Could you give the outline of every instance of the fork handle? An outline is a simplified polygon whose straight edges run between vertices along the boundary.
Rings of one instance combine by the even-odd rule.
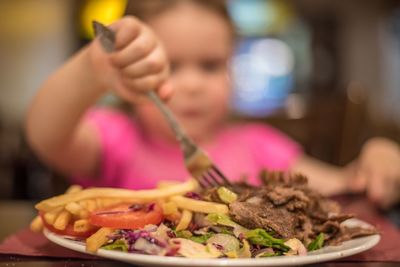
[[[171,128],[174,132],[177,139],[180,143],[182,141],[191,142],[188,138],[183,129],[178,122],[176,118],[172,112],[164,103],[154,91],[149,91],[146,93],[148,98],[157,106],[164,116],[168,122]]]

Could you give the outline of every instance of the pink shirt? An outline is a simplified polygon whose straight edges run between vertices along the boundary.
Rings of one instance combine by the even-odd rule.
[[[153,188],[160,180],[171,180],[186,181],[190,176],[184,167],[182,153],[177,143],[167,143],[160,140],[150,140],[144,136],[134,119],[123,113],[107,109],[94,109],[89,112],[85,118],[97,128],[101,142],[101,163],[99,176],[93,178],[73,177],[72,182],[87,186],[97,186],[118,187],[136,189]],[[302,152],[301,147],[281,132],[266,125],[252,123],[230,126],[222,129],[216,137],[213,143],[202,147],[228,178],[232,180],[239,180],[243,175],[247,175],[250,183],[258,184],[257,176],[259,171],[264,168],[276,170],[287,170]]]

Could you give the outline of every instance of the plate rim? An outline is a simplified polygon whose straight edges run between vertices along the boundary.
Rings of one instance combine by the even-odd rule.
[[[112,251],[100,249],[98,252],[94,253],[87,252],[83,243],[68,239],[64,236],[58,235],[44,228],[43,232],[46,238],[52,242],[65,248],[85,254],[93,255],[109,259],[150,266],[186,266],[190,263],[190,266],[233,266],[231,267],[240,266],[292,266],[324,262],[338,259],[354,255],[368,250],[378,244],[381,239],[381,234],[376,234],[358,238],[357,239],[366,239],[365,243],[357,246],[344,249],[341,251],[332,251],[321,254],[316,254],[313,252],[304,256],[289,256],[265,258],[228,259],[227,258],[211,259],[172,257],[128,253],[120,251]],[[364,225],[370,224],[358,219],[352,219],[352,223],[357,222]],[[356,239],[346,241],[341,246]]]

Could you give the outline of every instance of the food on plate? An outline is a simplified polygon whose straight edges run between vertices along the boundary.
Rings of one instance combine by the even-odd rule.
[[[308,187],[306,177],[297,174],[293,175],[285,173],[264,171],[259,175],[263,185],[255,187],[244,183],[236,183],[232,185],[201,190],[193,180],[183,183],[162,183],[157,189],[136,191],[124,189],[100,188],[83,189],[75,186],[62,195],[45,200],[36,205],[40,215],[31,222],[31,230],[40,231],[45,227],[50,231],[86,242],[86,250],[93,253],[100,249],[164,256],[175,256],[195,258],[240,258],[303,255],[327,245],[336,245],[353,238],[377,233],[375,228],[347,227],[342,223],[354,215],[341,213],[339,205],[335,202],[322,196]]]
[[[142,190],[133,191],[135,190],[108,188],[91,188],[70,193],[67,190],[67,193],[39,202],[35,207],[39,210],[47,212],[59,207],[63,207],[71,202],[87,201],[83,204],[94,206],[96,199],[101,198],[117,199],[134,202],[143,202],[150,201],[155,199],[168,197],[170,196],[182,194],[189,191],[194,190],[197,184],[194,180],[190,180],[187,182],[165,187],[160,189]]]

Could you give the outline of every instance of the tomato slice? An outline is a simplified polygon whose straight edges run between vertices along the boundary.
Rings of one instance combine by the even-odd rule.
[[[98,229],[98,227],[94,227],[94,228],[88,231],[84,232],[78,232],[74,231],[74,228],[72,223],[69,223],[64,230],[60,230],[55,228],[51,225],[47,223],[44,219],[43,213],[42,212],[38,212],[41,217],[45,228],[52,232],[57,234],[60,235],[75,237],[80,238],[86,238],[90,236],[95,233]]]
[[[132,204],[121,204],[109,209],[94,212],[90,214],[89,221],[90,223],[96,226],[123,229],[140,229],[149,224],[153,224],[157,225],[161,223],[164,217],[163,215],[162,208],[155,203],[145,205],[141,208],[138,209],[132,208]]]

